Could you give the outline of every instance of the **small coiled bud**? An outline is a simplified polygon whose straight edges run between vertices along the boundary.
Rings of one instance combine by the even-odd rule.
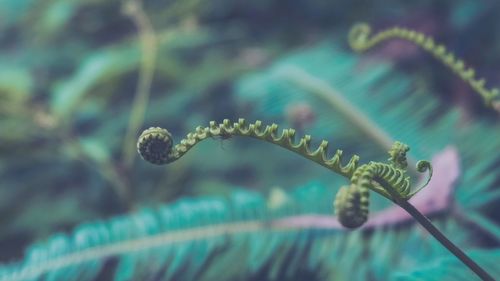
[[[348,35],[348,42],[353,49],[357,51],[363,51],[368,48],[369,48],[369,37],[371,33],[371,28],[368,24],[364,23],[356,23],[351,29]]]
[[[365,223],[368,219],[369,205],[369,195],[368,190],[365,190],[354,185],[349,186],[345,186],[341,187],[336,196],[334,203],[335,212],[337,217],[339,221],[344,227],[351,228],[355,228],[359,227]]]
[[[390,159],[389,157],[389,162],[395,167],[399,169],[406,169],[407,165],[407,160],[406,155],[409,150],[409,146],[403,143],[396,141],[394,143],[389,151]]]
[[[160,165],[165,164],[169,162],[169,153],[171,152],[173,143],[172,136],[167,130],[159,127],[152,127],[142,132],[138,139],[137,146],[138,153],[140,154],[143,159],[153,164]]]

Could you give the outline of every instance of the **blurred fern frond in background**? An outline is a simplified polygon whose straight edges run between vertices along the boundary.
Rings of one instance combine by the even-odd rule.
[[[365,23],[356,23],[351,29],[349,33],[348,40],[349,44],[353,50],[360,52],[365,51],[382,42],[388,40],[395,38],[404,39],[414,43],[433,55],[436,58],[441,61],[457,75],[472,87],[483,99],[487,106],[492,107],[497,106],[500,93],[497,88],[493,88],[489,89],[485,88],[485,80],[476,77],[474,69],[465,65],[464,61],[457,57],[452,53],[446,50],[446,46],[435,43],[433,39],[420,32],[399,27],[395,27],[390,29],[381,31],[375,34],[371,34],[371,27]]]
[[[460,267],[458,277],[439,264],[460,266],[444,248],[395,208],[375,195],[367,227],[352,233],[341,228],[333,217],[332,201],[338,188],[346,182],[322,168],[271,146],[241,139],[217,140],[199,145],[190,155],[166,168],[154,168],[142,161],[128,161],[125,142],[144,56],[137,24],[123,12],[123,1],[8,0],[0,3],[0,262],[0,281],[9,280],[403,280],[410,279],[473,280],[472,274]],[[242,117],[290,126],[342,149],[346,155],[359,154],[361,159],[386,160],[388,147],[396,139],[411,146],[409,161],[432,158],[436,168],[433,181],[414,202],[448,236],[495,276],[499,276],[500,219],[498,212],[500,177],[500,123],[463,84],[430,60],[398,41],[361,56],[349,50],[346,41],[348,30],[358,20],[373,22],[377,28],[399,24],[424,31],[447,45],[456,54],[477,67],[492,85],[500,85],[498,74],[500,42],[490,35],[497,26],[500,4],[459,1],[404,3],[389,1],[386,6],[356,1],[253,1],[146,1],[142,2],[143,11],[151,23],[156,41],[156,58],[143,125],[169,127],[175,139],[205,120]]]

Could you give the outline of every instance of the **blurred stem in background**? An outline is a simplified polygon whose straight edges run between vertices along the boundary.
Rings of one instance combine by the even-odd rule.
[[[136,92],[133,103],[127,131],[124,141],[122,150],[122,154],[125,166],[128,168],[132,166],[135,156],[135,140],[137,132],[143,122],[145,113],[149,99],[150,90],[154,74],[157,49],[157,39],[152,24],[144,11],[140,0],[129,0],[123,3],[123,12],[132,19],[138,30],[140,40],[142,57],[140,66]]]
[[[98,172],[102,175],[102,177],[108,181],[123,207],[128,210],[132,209],[133,204],[130,185],[126,178],[116,169],[116,165],[108,158],[98,157],[99,153],[92,153],[91,150],[96,149],[93,147],[82,143],[82,142],[68,134],[61,136],[61,140],[65,143],[68,148],[73,151],[74,157],[92,167],[95,167]]]

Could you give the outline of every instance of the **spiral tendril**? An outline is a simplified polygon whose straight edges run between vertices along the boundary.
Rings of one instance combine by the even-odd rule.
[[[351,178],[351,184],[346,187],[342,187],[338,192],[334,202],[335,212],[341,224],[348,228],[355,228],[360,226],[368,219],[369,197],[369,189],[373,190],[396,202],[390,191],[388,191],[378,182],[382,181],[390,186],[397,195],[406,201],[427,185],[432,177],[432,167],[429,161],[419,161],[417,164],[417,171],[422,172],[429,171],[429,175],[427,180],[424,185],[420,187],[415,191],[411,192],[410,177],[406,175],[406,166],[407,168],[406,153],[410,150],[407,145],[399,142],[395,142],[389,152],[389,164],[376,162],[372,162],[358,167]]]
[[[186,137],[177,144],[172,147],[172,138],[170,134],[167,130],[158,128],[151,128],[144,131],[139,138],[137,144],[137,148],[143,159],[154,164],[166,164],[174,161],[180,158],[196,144],[208,138],[217,137],[221,137],[226,139],[232,136],[239,136],[250,137],[266,141],[282,147],[299,154],[346,177],[350,178],[357,167],[360,156],[353,155],[346,165],[342,165],[342,150],[337,150],[333,156],[329,157],[328,148],[328,142],[324,139],[315,150],[310,147],[311,139],[311,135],[306,135],[297,141],[295,141],[295,129],[284,129],[278,135],[278,125],[274,124],[263,126],[260,120],[248,125],[244,119],[240,119],[235,123],[231,123],[228,119],[224,119],[222,123],[210,122],[208,127],[198,127],[192,132],[188,133]],[[165,150],[161,150],[160,147],[165,147]],[[158,144],[164,142],[163,146]]]
[[[389,151],[390,158],[388,159],[391,164],[397,168],[403,169],[407,169],[406,168],[408,164],[407,163],[406,154],[409,150],[410,149],[408,145],[396,141],[393,145]]]
[[[137,144],[137,150],[143,159],[157,165],[170,163],[180,158],[196,144],[208,138],[218,137],[229,138],[233,136],[239,136],[250,137],[266,141],[290,150],[331,170],[351,180],[350,185],[342,187],[337,194],[334,203],[335,211],[341,223],[346,227],[355,228],[360,226],[368,219],[369,195],[370,189],[393,201],[395,199],[388,190],[384,188],[380,181],[388,184],[402,199],[407,200],[426,185],[432,175],[432,168],[430,163],[426,161],[419,161],[416,169],[420,172],[429,171],[429,178],[426,183],[416,191],[411,192],[410,179],[406,174],[407,161],[406,154],[410,149],[407,145],[396,141],[389,151],[389,163],[371,162],[358,167],[359,156],[353,155],[346,165],[342,165],[342,151],[338,150],[330,158],[328,151],[328,142],[323,140],[316,149],[310,149],[311,135],[306,135],[295,142],[295,129],[284,129],[278,135],[278,125],[274,124],[263,126],[260,120],[248,125],[244,119],[240,119],[235,123],[231,123],[228,119],[224,119],[222,123],[210,122],[208,127],[199,126],[173,147],[172,135],[165,129],[154,127],[145,130],[139,137]]]
[[[169,162],[169,154],[171,151],[173,142],[171,134],[165,129],[157,127],[151,127],[143,132],[139,137],[137,144],[137,149],[142,158],[147,161],[154,164],[161,165],[165,164]]]
[[[334,208],[339,222],[344,226],[348,228],[356,228],[364,224],[368,220],[369,206],[369,191],[365,186],[359,185],[342,186],[337,193],[334,203]]]
[[[498,88],[493,88],[489,89],[485,88],[485,79],[475,77],[475,70],[471,67],[466,67],[464,61],[456,57],[453,53],[448,51],[444,45],[438,44],[430,37],[422,33],[408,29],[399,27],[395,27],[384,30],[374,34],[371,33],[371,27],[365,23],[357,23],[351,29],[348,35],[348,42],[352,49],[359,52],[363,52],[384,41],[394,38],[403,39],[414,43],[433,55],[437,59],[443,63],[455,73],[464,81],[470,85],[472,89],[480,95],[488,107],[492,107],[499,102],[500,92]]]

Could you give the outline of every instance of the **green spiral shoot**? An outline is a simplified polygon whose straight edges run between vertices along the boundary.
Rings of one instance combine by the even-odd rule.
[[[403,143],[395,142],[389,152],[389,164],[377,162],[370,162],[357,168],[350,180],[351,180],[351,185],[342,188],[337,194],[334,204],[336,214],[341,224],[349,228],[355,228],[360,226],[368,219],[369,195],[369,189],[374,190],[392,200],[396,201],[388,190],[378,183],[381,181],[389,185],[392,190],[397,193],[398,197],[407,200],[427,185],[432,175],[432,167],[429,161],[419,161],[417,164],[417,171],[422,172],[429,171],[429,176],[425,184],[411,192],[410,177],[406,175],[406,170],[407,164],[406,157],[409,147]]]
[[[173,143],[172,135],[165,129],[157,127],[151,127],[143,132],[140,136],[137,144],[137,148],[139,153],[143,159],[149,162],[154,164],[161,165],[169,163],[169,152],[171,151]]]
[[[437,59],[443,63],[455,73],[464,81],[470,85],[472,89],[482,97],[486,105],[490,107],[494,107],[494,101],[500,97],[500,92],[498,88],[487,89],[485,86],[485,79],[479,79],[475,77],[475,70],[470,67],[466,67],[464,61],[456,57],[452,52],[448,51],[444,45],[436,43],[432,38],[422,33],[409,29],[398,27],[389,28],[372,35],[371,27],[365,23],[357,23],[351,29],[348,35],[348,42],[352,49],[359,52],[363,52],[384,41],[395,38],[403,39],[414,43],[433,55]]]
[[[332,157],[328,157],[328,142],[324,141],[314,150],[310,149],[311,136],[306,135],[297,142],[295,142],[295,129],[284,129],[278,135],[278,125],[274,124],[265,126],[259,120],[252,124],[247,124],[244,119],[239,119],[238,122],[232,124],[227,118],[222,123],[218,124],[214,121],[211,121],[208,127],[197,127],[194,132],[188,133],[187,136],[174,146],[171,134],[167,130],[159,128],[150,128],[144,131],[140,136],[137,143],[137,150],[143,159],[154,164],[161,165],[175,161],[181,157],[196,144],[208,138],[218,137],[224,139],[236,136],[250,137],[269,142],[299,154],[306,158],[326,167],[343,176],[350,177],[354,172],[357,167],[359,159],[357,155],[352,156],[346,165],[341,165],[342,155],[342,150],[337,150]]]
[[[361,226],[367,221],[369,212],[369,189],[364,185],[351,185],[347,186],[342,186],[337,193],[334,202],[334,207],[337,218],[342,225],[347,228],[356,228]]]
[[[263,126],[260,120],[248,125],[244,119],[239,119],[237,123],[232,123],[226,118],[221,124],[212,120],[207,128],[199,126],[174,146],[172,135],[165,129],[154,127],[145,130],[139,137],[137,144],[137,150],[143,159],[154,164],[161,165],[170,163],[180,158],[196,144],[206,139],[215,137],[228,138],[235,136],[250,137],[269,142],[294,152],[327,168],[351,180],[351,185],[340,190],[335,203],[338,214],[347,214],[339,216],[346,226],[354,227],[366,220],[368,213],[368,190],[372,190],[393,201],[396,199],[376,181],[379,177],[390,184],[393,189],[404,199],[408,199],[424,186],[411,193],[409,179],[406,175],[406,152],[410,149],[405,145],[397,141],[389,152],[391,164],[372,162],[358,167],[359,156],[353,155],[346,165],[342,165],[342,150],[337,150],[330,158],[328,151],[328,142],[323,140],[315,150],[310,148],[311,136],[307,135],[295,142],[295,129],[285,129],[278,133],[278,125],[274,124]],[[431,168],[430,162],[420,161],[418,169],[421,173]],[[358,223],[350,223],[351,220]]]

